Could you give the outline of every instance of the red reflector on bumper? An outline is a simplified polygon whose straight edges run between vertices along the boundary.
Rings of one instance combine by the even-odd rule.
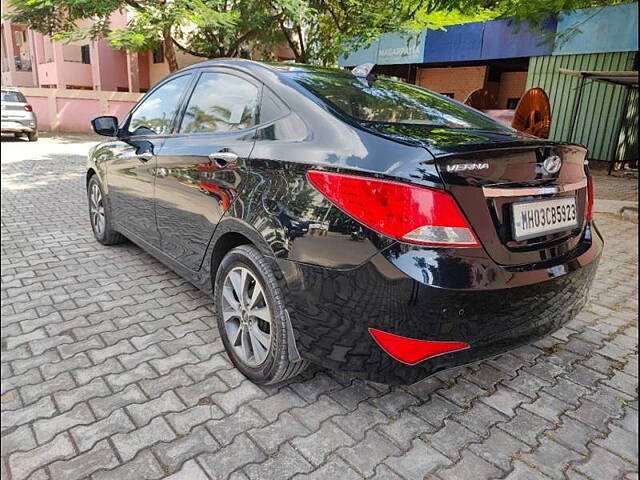
[[[462,342],[434,341],[419,340],[396,335],[372,328],[368,329],[374,339],[383,350],[392,357],[397,360],[410,365],[416,364],[426,359],[446,353],[463,350],[469,348],[469,344]]]

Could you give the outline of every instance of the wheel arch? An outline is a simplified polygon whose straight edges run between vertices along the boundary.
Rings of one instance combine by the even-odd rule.
[[[225,217],[220,222],[214,234],[210,244],[210,256],[209,261],[205,263],[209,269],[209,279],[212,293],[215,289],[215,280],[218,269],[223,259],[228,252],[241,245],[251,245],[255,247],[264,255],[268,257],[274,257],[273,251],[260,232],[244,221],[233,217]]]
[[[85,185],[89,185],[88,184],[92,176],[97,175],[97,174],[96,170],[92,167],[89,167],[86,173],[85,181]]]
[[[212,286],[212,292],[215,288],[215,278],[220,265],[224,257],[226,256],[228,252],[237,247],[243,245],[253,245],[250,239],[238,232],[227,232],[218,239],[213,247],[210,264],[210,271]]]

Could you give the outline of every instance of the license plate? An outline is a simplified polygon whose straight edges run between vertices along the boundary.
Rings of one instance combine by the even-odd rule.
[[[516,203],[512,205],[512,213],[514,237],[517,240],[522,240],[570,229],[577,226],[578,222],[575,197],[567,197],[540,201]]]

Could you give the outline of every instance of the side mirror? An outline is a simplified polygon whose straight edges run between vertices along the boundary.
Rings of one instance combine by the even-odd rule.
[[[97,134],[109,137],[116,137],[118,134],[118,121],[117,117],[113,116],[101,116],[93,119],[91,122],[93,129]]]

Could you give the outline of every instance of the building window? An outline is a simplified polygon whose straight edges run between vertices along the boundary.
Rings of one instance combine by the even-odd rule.
[[[49,63],[53,62],[53,45],[52,41],[48,38],[43,38],[43,42],[44,56],[45,59],[43,63]]]
[[[508,109],[515,110],[520,99],[521,98],[516,97],[514,98],[508,98],[506,108]]]
[[[442,92],[441,95],[448,97],[453,99],[454,97],[454,93],[450,92]]]
[[[20,47],[24,44],[27,43],[26,31],[22,30],[17,30],[15,31],[14,32],[14,37],[16,46]]]
[[[163,45],[159,45],[158,47],[153,50],[153,62],[154,64],[163,63],[164,61],[164,52]]]
[[[88,45],[82,45],[81,48],[81,63],[85,64],[89,64],[91,63],[90,58],[90,46]]]

